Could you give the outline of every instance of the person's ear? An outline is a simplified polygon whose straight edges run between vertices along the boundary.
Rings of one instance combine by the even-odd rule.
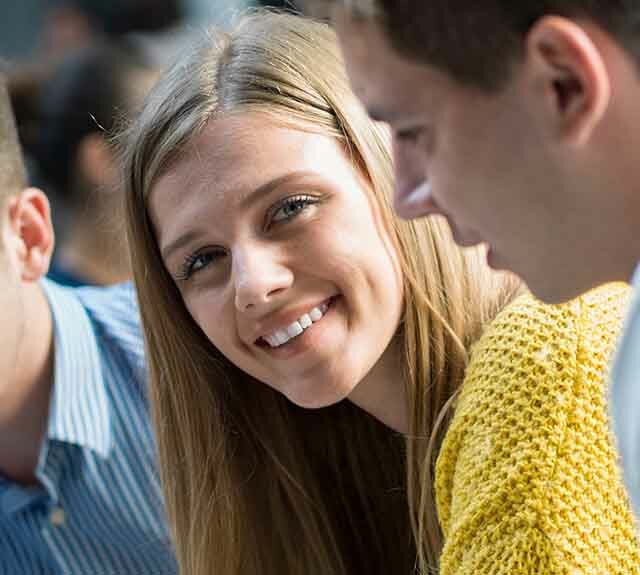
[[[603,118],[608,107],[611,94],[610,80],[603,55],[592,37],[576,22],[559,16],[550,16],[539,19],[530,30],[525,41],[525,59],[529,70],[533,75],[538,94],[540,89],[544,92],[543,105],[556,135],[569,143],[581,146],[588,141]]]
[[[18,264],[21,280],[28,282],[37,281],[48,272],[54,246],[54,233],[50,213],[50,206],[47,197],[41,190],[34,188],[28,188],[8,201],[8,212],[10,236],[10,247],[14,252],[15,260]]]
[[[106,185],[114,181],[116,174],[114,155],[104,136],[98,133],[92,133],[83,137],[77,146],[76,164],[86,180],[93,186],[98,187]]]

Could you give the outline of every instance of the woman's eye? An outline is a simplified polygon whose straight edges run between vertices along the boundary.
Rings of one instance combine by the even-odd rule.
[[[293,218],[306,209],[310,205],[315,203],[319,200],[311,196],[295,196],[287,198],[280,203],[276,205],[269,220],[269,223],[277,223],[288,220]]]
[[[177,277],[178,280],[188,280],[196,273],[204,269],[224,255],[224,251],[219,249],[210,249],[205,251],[201,251],[191,254],[185,259],[180,272]]]

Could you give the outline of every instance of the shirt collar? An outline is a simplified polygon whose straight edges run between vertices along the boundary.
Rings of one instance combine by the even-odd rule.
[[[41,283],[51,308],[54,328],[54,383],[48,423],[47,439],[60,441],[92,449],[105,459],[108,455],[112,442],[108,403],[97,340],[88,314],[73,289],[61,287],[45,279]]]

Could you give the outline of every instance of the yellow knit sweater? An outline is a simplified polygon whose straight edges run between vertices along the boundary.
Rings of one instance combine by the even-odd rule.
[[[629,291],[620,285],[604,287],[563,306],[547,306],[526,295],[519,298],[500,313],[474,348],[454,417],[438,457],[436,472],[436,494],[439,516],[446,538],[441,560],[441,575],[576,575],[580,574],[621,575],[640,574],[640,551],[634,535],[634,524],[616,462],[617,457],[607,419],[606,369],[618,335]]]

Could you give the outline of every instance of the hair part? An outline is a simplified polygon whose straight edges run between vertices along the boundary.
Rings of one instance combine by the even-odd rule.
[[[343,10],[360,21],[376,21],[386,31],[393,47],[406,57],[432,66],[464,84],[489,91],[498,90],[508,79],[514,66],[522,58],[526,34],[538,20],[546,16],[553,15],[574,19],[590,20],[609,34],[640,64],[640,5],[633,0],[525,0],[515,2],[508,0],[494,0],[479,2],[472,0],[438,0],[426,2],[418,0],[309,0],[305,3],[310,11],[321,7]]]
[[[231,34],[211,33],[167,73],[153,89],[140,116],[122,138],[129,240],[145,335],[165,497],[181,570],[192,575],[215,573],[338,575],[375,572],[413,572],[418,563],[424,572],[437,563],[441,541],[430,478],[440,439],[431,440],[439,417],[462,381],[469,347],[489,321],[513,294],[515,282],[489,272],[479,251],[457,249],[445,224],[437,220],[402,222],[392,216],[393,177],[387,130],[370,121],[350,89],[334,35],[328,26],[296,16],[257,12],[245,17]],[[148,211],[148,199],[158,178],[170,168],[193,138],[218,117],[245,112],[262,112],[279,124],[334,137],[366,177],[400,257],[404,278],[405,314],[400,328],[407,368],[406,383],[411,420],[409,438],[402,438],[347,401],[321,410],[305,410],[295,406],[275,390],[239,371],[210,343],[189,314],[170,275],[164,268]]]

